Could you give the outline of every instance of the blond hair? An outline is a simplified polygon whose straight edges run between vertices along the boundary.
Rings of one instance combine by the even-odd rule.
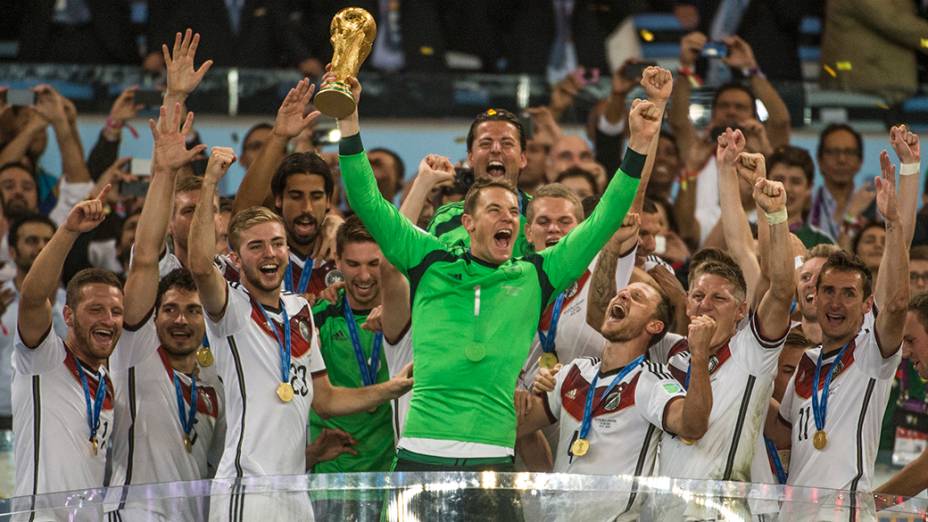
[[[284,222],[280,216],[267,208],[262,206],[254,206],[241,211],[233,216],[228,226],[229,244],[233,251],[238,251],[242,232],[257,225],[269,222],[275,222],[284,227]]]

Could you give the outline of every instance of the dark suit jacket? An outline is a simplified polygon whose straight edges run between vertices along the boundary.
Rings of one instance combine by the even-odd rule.
[[[400,25],[401,43],[405,58],[405,71],[434,71],[444,69],[444,56],[446,49],[446,39],[444,35],[441,12],[447,7],[441,0],[405,0],[400,2]],[[380,18],[379,4],[378,0],[357,0],[348,2],[337,0],[320,0],[303,3],[308,5],[303,9],[312,20],[311,29],[303,32],[310,48],[318,55],[323,63],[330,62],[332,54],[332,47],[329,41],[331,20],[338,11],[345,7],[360,7],[368,11],[374,18],[378,25],[378,32],[382,30],[383,22]],[[367,64],[361,67],[371,67]]]
[[[555,13],[552,0],[513,0],[512,25],[504,44],[512,72],[541,74],[545,72],[548,65],[556,31]],[[579,64],[588,68],[599,68],[604,75],[608,73],[605,44],[605,39],[615,28],[627,14],[627,2],[612,0],[575,0],[571,23],[571,30]]]
[[[212,58],[217,66],[231,66],[265,68],[293,66],[310,56],[309,51],[300,38],[297,29],[302,22],[288,0],[245,0],[240,19],[240,28],[237,34],[233,33],[228,11],[224,0],[158,0],[149,2],[149,29],[147,37],[150,52],[160,50],[162,42],[172,45],[176,33],[189,27],[202,35],[197,53],[198,61]]]
[[[124,0],[85,0],[91,14],[91,27],[96,37],[95,41],[87,41],[85,45],[94,47],[93,55],[106,55],[108,63],[139,63],[139,58],[130,18],[129,2]],[[48,61],[48,44],[55,38],[51,31],[55,0],[22,0],[19,8],[22,16],[19,46],[19,59],[25,61]]]

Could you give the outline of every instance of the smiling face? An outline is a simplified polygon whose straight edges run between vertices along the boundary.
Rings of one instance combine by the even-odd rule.
[[[295,174],[288,176],[282,194],[276,197],[276,203],[286,226],[287,238],[296,247],[304,247],[308,249],[313,245],[319,233],[321,224],[331,203],[325,193],[325,181],[322,176],[311,174]]]
[[[205,326],[202,306],[198,293],[179,288],[169,288],[163,295],[155,317],[155,325],[159,341],[168,352],[176,356],[184,356],[192,353],[199,348],[205,333]]]
[[[702,273],[691,283],[687,298],[687,316],[692,319],[700,315],[707,315],[717,322],[717,330],[710,344],[714,348],[721,346],[733,335],[738,324],[745,316],[747,307],[744,295],[737,289],[736,285],[724,277],[710,273]]]
[[[272,292],[279,289],[289,260],[289,254],[284,227],[278,221],[268,221],[254,225],[239,232],[238,247],[234,257],[244,277],[246,284],[265,292]]]
[[[917,311],[909,310],[907,314],[903,332],[903,356],[909,359],[922,379],[928,379],[928,332],[920,319]]]
[[[496,264],[501,264],[512,257],[512,250],[519,228],[520,214],[516,195],[510,191],[500,187],[487,187],[480,190],[473,214],[463,213],[462,218],[462,223],[471,238],[471,249],[474,256],[485,261]]]
[[[577,212],[572,202],[568,199],[551,197],[542,197],[534,199],[531,203],[532,207],[532,220],[526,227],[525,234],[528,241],[533,245],[535,252],[541,252],[546,248],[553,245],[579,224],[576,216]]]
[[[819,274],[818,290],[815,299],[818,321],[822,329],[823,338],[838,342],[842,342],[857,333],[863,321],[864,315],[871,309],[873,298],[864,296],[864,277],[858,270],[842,270],[831,268]]]
[[[352,308],[370,309],[378,305],[380,300],[379,290],[380,276],[381,250],[376,243],[366,241],[345,243],[343,251],[336,259],[337,268],[344,276],[345,287],[351,299]]]
[[[619,291],[615,297],[609,303],[601,329],[602,334],[609,342],[625,342],[642,337],[646,347],[649,339],[662,331],[667,326],[656,318],[658,306],[661,301],[661,296],[654,288],[647,284],[638,282],[631,284]]]
[[[481,123],[476,127],[472,147],[468,154],[468,162],[474,170],[475,179],[503,181],[515,187],[521,170],[526,166],[526,158],[521,146],[518,129],[512,124],[505,121],[492,120]]]
[[[823,257],[814,257],[805,261],[798,270],[797,295],[799,310],[803,318],[809,321],[817,321],[818,313],[815,302],[816,286],[820,271],[827,259]]]
[[[86,283],[78,289],[78,297],[74,308],[66,305],[63,310],[64,321],[69,328],[69,337],[75,351],[92,359],[106,360],[115,347],[123,329],[123,294],[121,289],[105,283]]]

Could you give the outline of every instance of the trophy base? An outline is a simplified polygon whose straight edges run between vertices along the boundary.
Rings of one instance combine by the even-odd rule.
[[[314,104],[319,111],[328,116],[338,119],[344,118],[352,114],[356,108],[356,104],[347,84],[343,82],[333,82],[318,92],[314,98]]]

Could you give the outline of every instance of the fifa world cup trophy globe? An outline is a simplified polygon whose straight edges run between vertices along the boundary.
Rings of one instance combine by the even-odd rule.
[[[317,109],[324,114],[339,119],[349,116],[355,111],[356,105],[346,78],[357,75],[361,65],[370,53],[376,36],[376,23],[371,14],[362,8],[350,7],[338,11],[332,20],[330,27],[331,36],[330,40],[333,47],[332,70],[335,75],[335,81],[326,84],[313,99]]]

